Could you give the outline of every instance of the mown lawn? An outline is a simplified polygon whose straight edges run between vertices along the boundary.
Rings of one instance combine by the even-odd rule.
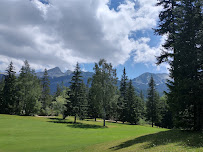
[[[50,118],[28,117],[20,116],[0,115],[0,152],[51,152],[84,151],[88,152],[95,151],[126,151],[124,152],[133,151],[145,151],[162,152],[175,151],[179,152],[192,151],[203,151],[203,133],[195,132],[189,132],[177,130],[170,130],[158,128],[153,128],[145,126],[138,126],[122,124],[110,123],[107,122],[107,127],[102,127],[102,121],[95,122],[92,120],[80,121],[76,124],[72,123],[73,119],[69,117],[65,121],[59,118]]]

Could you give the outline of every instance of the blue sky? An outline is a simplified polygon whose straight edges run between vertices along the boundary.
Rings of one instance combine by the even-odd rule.
[[[124,67],[126,68],[126,71],[129,78],[132,79],[146,72],[155,73],[166,73],[168,72],[166,68],[165,67],[161,68],[163,69],[157,70],[157,67],[151,64],[143,63],[135,63],[133,59],[133,56],[131,56],[123,65],[119,65],[115,67],[117,70],[117,72],[119,79],[122,74]],[[157,47],[159,44],[161,40],[161,36],[156,35],[155,36],[154,31],[152,28],[147,30],[134,32],[134,35],[129,37],[136,40],[137,39],[141,37],[150,37],[151,39],[149,43],[148,43],[150,47]],[[118,6],[122,3],[126,3],[125,2],[124,0],[111,0],[111,1],[109,4],[109,8],[117,11]],[[88,71],[92,71],[93,73],[93,68],[91,68],[95,65],[93,63],[91,64],[81,64],[82,68]]]
[[[0,0],[0,7],[1,12],[0,21],[0,71],[4,71],[11,60],[13,62],[17,72],[20,70],[24,60],[28,60],[32,68],[38,71],[43,71],[45,67],[48,69],[56,67],[60,67],[63,72],[74,69],[76,62],[80,62],[81,68],[85,71],[93,71],[94,63],[99,61],[99,59],[104,58],[116,68],[118,73],[118,77],[121,76],[123,68],[125,67],[129,78],[134,78],[145,72],[162,73],[168,72],[168,65],[163,64],[158,68],[155,63],[156,61],[155,57],[160,54],[164,41],[164,37],[154,35],[152,28],[156,28],[161,7],[154,6],[158,0],[76,0],[67,1],[61,0],[26,0],[28,1],[17,0],[13,1],[9,0]]]

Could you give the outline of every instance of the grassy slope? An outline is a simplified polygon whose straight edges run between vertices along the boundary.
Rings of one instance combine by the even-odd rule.
[[[107,123],[107,128],[102,128],[102,122],[86,121],[81,121],[77,124],[72,124],[72,118],[70,118],[65,121],[59,119],[55,119],[32,117],[13,116],[5,115],[0,115],[0,152],[51,152],[82,151],[134,151],[178,151],[203,151],[203,134],[199,133],[184,132],[164,129],[139,126],[127,125],[111,123]]]

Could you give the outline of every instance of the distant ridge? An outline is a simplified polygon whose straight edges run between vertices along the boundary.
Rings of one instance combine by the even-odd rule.
[[[154,79],[156,85],[156,89],[162,97],[164,91],[168,92],[168,89],[166,83],[168,79],[171,80],[168,74],[166,73],[152,73],[146,72],[137,77],[133,79],[132,78],[133,86],[134,86],[137,93],[138,94],[142,91],[145,97],[147,96],[148,84],[151,77],[151,75]],[[49,69],[48,72],[49,77],[50,81],[50,88],[51,94],[55,94],[54,93],[56,90],[57,84],[61,84],[63,81],[63,85],[68,86],[66,87],[70,86],[70,82],[73,75],[73,71],[69,70],[68,70],[64,73],[61,71],[59,67],[54,67],[56,68]],[[94,73],[92,72],[86,72],[82,71],[83,80],[86,85],[88,80],[88,79],[92,77]],[[44,73],[45,72],[38,72],[36,73],[37,77],[42,78]],[[4,73],[0,73],[0,79],[6,74]],[[120,80],[118,80],[118,87],[120,83]]]
[[[164,91],[168,92],[168,89],[165,83],[167,82],[167,79],[170,79],[168,74],[166,73],[152,73],[146,72],[139,76],[133,79],[132,78],[133,84],[133,85],[135,88],[137,93],[140,93],[141,89],[146,97],[147,94],[148,84],[151,77],[151,76],[153,77],[156,84],[156,88],[160,95],[162,96]],[[73,71],[69,70],[68,70],[64,73],[61,71],[59,67],[56,67],[48,70],[48,74],[50,78],[50,88],[52,95],[56,90],[56,88],[57,84],[61,84],[63,82],[64,85],[66,86],[70,86],[70,82],[73,75]],[[82,72],[83,80],[86,85],[88,80],[88,79],[92,77],[94,73],[92,72]],[[38,72],[37,75],[39,78],[43,77],[43,72]],[[121,81],[118,81],[118,86],[120,82]]]

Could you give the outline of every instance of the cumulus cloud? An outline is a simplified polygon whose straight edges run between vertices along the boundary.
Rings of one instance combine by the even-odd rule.
[[[58,66],[64,69],[70,69],[72,70],[76,62],[83,63],[90,63],[98,61],[100,58],[104,58],[113,63],[114,66],[125,63],[130,57],[130,55],[134,55],[134,59],[136,63],[150,63],[155,62],[155,55],[159,54],[161,45],[157,47],[150,47],[149,45],[150,37],[136,39],[128,38],[133,32],[147,30],[155,27],[159,12],[161,8],[155,6],[157,0],[126,0],[118,6],[117,10],[111,9],[108,6],[111,0],[71,0],[67,1],[61,0],[51,0],[44,3],[38,0],[28,0],[24,1],[20,0],[0,0],[0,7],[0,70],[4,69],[12,59],[18,68],[22,65],[22,60],[27,59],[35,69],[40,69]]]

